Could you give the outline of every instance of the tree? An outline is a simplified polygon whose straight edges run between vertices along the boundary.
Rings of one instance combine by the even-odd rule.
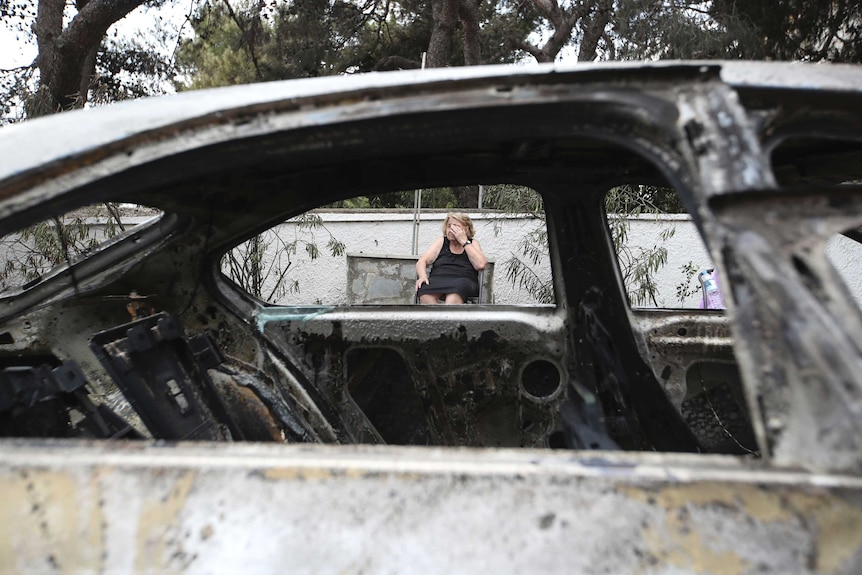
[[[401,66],[407,61],[412,68],[419,64],[400,56],[393,61],[392,54],[414,47],[416,57],[422,50],[415,37],[425,30],[420,26],[411,34],[408,26],[395,15],[397,5],[371,0],[361,5],[350,1],[295,0],[290,2],[268,4],[243,2],[232,5],[227,2],[202,4],[192,19],[193,37],[183,41],[178,51],[177,62],[183,77],[190,79],[181,83],[181,88],[199,88],[243,83],[362,72]],[[389,61],[380,68],[383,59]]]
[[[619,0],[613,19],[616,55],[620,59],[757,59],[844,62],[862,62],[862,7],[859,0],[785,0],[778,2],[738,2],[734,0],[713,0],[709,2],[689,2],[681,0]]]
[[[98,52],[108,28],[142,4],[145,0],[78,0],[76,4],[77,12],[64,27],[64,11],[66,4],[64,0],[39,0],[34,29],[39,52],[37,63],[40,74],[40,85],[44,97],[42,111],[49,112],[83,106],[87,99],[92,78],[94,74]]]
[[[718,0],[497,0],[483,3],[478,0],[277,0],[268,2],[205,0],[196,5],[195,38],[187,40],[179,57],[186,86],[193,87],[420,66],[423,51],[429,67],[511,62],[530,57],[541,63],[557,60],[568,45],[574,47],[579,62],[600,59],[744,58],[846,62],[862,62],[862,24],[860,0],[785,0],[775,3]],[[106,37],[106,32],[119,20],[145,4],[157,19],[166,0],[76,0],[75,7],[64,13],[65,0],[39,0],[35,4],[13,0],[0,0],[0,17],[6,27],[25,35],[34,33],[40,54],[33,65],[0,72],[3,123],[23,116],[21,102],[26,101],[27,116],[159,92],[174,69],[171,59],[142,41]],[[153,42],[174,44],[161,37]]]
[[[745,26],[756,31],[748,45],[752,56],[778,60],[821,61],[851,63],[862,63],[862,3],[858,0],[783,0],[777,3],[757,2],[738,2],[731,0],[712,0],[710,12],[711,17],[731,33]]]
[[[626,185],[610,189],[605,198],[605,210],[607,214],[610,233],[629,302],[634,305],[643,305],[651,303],[658,308],[656,297],[658,289],[653,277],[667,262],[667,250],[664,245],[674,234],[674,228],[667,228],[659,233],[659,242],[647,248],[631,246],[628,241],[631,217],[643,214],[657,215],[671,211],[684,212],[681,203],[674,189],[640,185],[636,186]]]
[[[39,56],[30,64],[7,70],[0,70],[0,100],[4,101],[0,113],[0,125],[32,117],[83,106],[89,102],[95,104],[162,93],[172,67],[166,56],[153,47],[159,43],[167,43],[164,37],[176,29],[165,21],[147,34],[163,34],[146,43],[139,38],[130,39],[105,34],[110,27],[136,8],[143,5],[146,0],[79,0],[76,5],[77,12],[70,16],[71,8],[65,8],[63,0],[40,0],[35,4],[0,0],[0,16],[6,29],[14,31],[21,41],[35,40]],[[158,7],[163,0],[150,0],[147,6],[152,8],[156,20],[160,17]]]
[[[267,77],[259,55],[262,43],[267,36],[266,24],[261,23],[257,13],[240,7],[236,9],[228,3],[203,4],[191,20],[194,37],[183,41],[177,50],[176,61],[182,80],[178,82],[178,89],[198,89],[241,84],[272,79]]]
[[[462,32],[463,53],[465,65],[477,65],[482,63],[481,56],[479,17],[479,0],[431,0],[433,25],[427,52],[427,67],[442,67],[448,65],[451,59],[451,51],[456,28],[459,24]]]
[[[444,6],[436,0],[403,0],[397,3],[372,0],[359,4],[349,1],[296,0],[270,5],[238,1],[230,10],[224,2],[203,4],[192,19],[193,38],[185,39],[178,52],[178,65],[185,80],[182,86],[194,88],[245,82],[420,67],[424,51],[427,67],[514,62],[518,55],[509,38],[528,34],[533,23],[499,17],[506,4],[470,1],[470,5],[447,5],[453,12],[441,12]],[[465,38],[467,50],[454,50],[455,43]],[[442,13],[452,17],[446,21],[439,21]]]
[[[613,14],[613,0],[572,0],[568,3],[561,3],[556,0],[531,0],[529,7],[524,7],[523,12],[533,11],[532,18],[537,20],[539,31],[544,31],[547,38],[544,44],[532,43],[526,35],[514,40],[515,47],[533,56],[537,62],[552,62],[556,60],[561,51],[575,39],[579,39],[578,61],[591,61],[596,59],[599,42],[606,38],[606,28],[610,22]]]
[[[505,184],[490,186],[486,190],[486,205],[491,208],[500,210],[505,213],[514,213],[523,214],[536,221],[534,228],[525,235],[521,243],[519,254],[514,253],[502,263],[506,277],[513,285],[525,290],[539,303],[549,304],[554,303],[555,299],[552,280],[538,271],[548,255],[548,239],[543,202],[541,196],[530,188],[514,185]]]

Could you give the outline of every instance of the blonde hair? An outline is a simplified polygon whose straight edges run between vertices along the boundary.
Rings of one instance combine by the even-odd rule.
[[[452,212],[447,215],[443,223],[442,228],[444,235],[446,234],[450,218],[457,221],[466,228],[468,238],[473,238],[475,234],[475,229],[472,221],[467,214],[460,212]]]

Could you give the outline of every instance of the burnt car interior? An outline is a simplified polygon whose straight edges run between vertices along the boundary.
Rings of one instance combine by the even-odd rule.
[[[353,93],[353,114],[323,119],[337,98],[236,109],[177,127],[200,142],[162,152],[168,137],[160,134],[117,142],[112,149],[77,158],[80,166],[115,163],[116,167],[78,177],[75,167],[51,166],[6,185],[12,192],[59,178],[68,191],[2,221],[2,233],[14,234],[45,217],[104,202],[149,206],[161,212],[0,297],[0,434],[6,437],[90,437],[112,439],[305,442],[494,447],[533,447],[735,454],[755,459],[774,446],[781,432],[759,410],[786,401],[745,387],[736,344],[764,328],[749,305],[764,286],[755,285],[764,248],[752,238],[747,261],[728,239],[727,229],[742,236],[766,222],[802,280],[850,330],[861,334],[859,314],[843,282],[823,283],[823,277],[835,277],[822,253],[826,239],[839,232],[859,241],[862,143],[859,128],[835,112],[851,105],[836,95],[832,106],[811,106],[803,93],[779,110],[776,92],[739,89],[768,160],[742,168],[775,174],[775,189],[709,195],[704,189],[707,150],[718,145],[694,119],[677,133],[680,92],[701,93],[721,85],[711,71],[672,70],[651,76],[639,90],[586,79],[577,86],[547,76],[525,86],[510,78],[491,86],[464,83],[401,94]],[[250,295],[221,272],[223,254],[281,221],[342,199],[407,189],[472,184],[476,181],[527,186],[539,192],[545,205],[554,305],[383,306],[271,305]],[[603,207],[606,190],[626,183],[674,187],[713,254],[721,254],[740,327],[732,326],[732,315],[710,310],[636,309],[628,303]],[[386,114],[371,113],[379,97],[390,106]],[[307,123],[291,123],[301,108]],[[730,161],[721,171],[742,169]]]

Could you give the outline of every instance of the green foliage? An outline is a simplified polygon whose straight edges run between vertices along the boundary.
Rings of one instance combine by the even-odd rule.
[[[614,58],[622,60],[687,59],[728,59],[849,62],[862,62],[862,21],[858,0],[785,0],[781,2],[714,0],[707,2],[690,2],[683,0],[617,0],[613,29],[615,53]]]
[[[406,3],[395,4],[372,1],[361,4],[342,0],[294,0],[267,4],[250,2],[236,3],[230,11],[224,3],[209,2],[202,5],[192,20],[195,38],[182,42],[177,53],[177,63],[183,79],[177,86],[181,89],[211,87],[253,82],[320,76],[371,71],[379,66],[381,61],[394,54],[400,56],[402,61],[414,61],[416,68],[430,36],[430,3],[416,3],[417,13],[405,12]]]
[[[113,102],[162,94],[170,84],[170,78],[173,70],[171,64],[164,59],[163,55],[154,51],[137,38],[129,39],[108,38],[103,44],[103,49],[97,54],[96,73],[91,83],[89,103],[93,105],[107,104]]]
[[[332,203],[323,207],[335,209],[414,209],[416,189],[396,192],[366,196],[360,196]],[[442,188],[429,188],[421,190],[421,209],[452,209],[468,207],[460,203],[456,193],[456,188],[446,187]]]
[[[345,200],[341,200],[321,207],[321,209],[368,209],[370,205],[368,198],[363,196],[353,198],[349,198]]]
[[[537,268],[548,257],[548,241],[546,224],[542,215],[541,222],[535,228],[526,234],[520,245],[520,254],[510,254],[503,264],[507,279],[516,287],[526,290],[539,304],[552,304],[555,300],[553,288],[553,282],[537,272]]]
[[[610,189],[606,197],[606,207],[608,212],[632,215],[670,213],[687,213],[676,191],[672,188],[645,185],[633,186],[628,185]]]
[[[21,96],[23,100],[23,108],[27,118],[33,118],[40,117],[59,112],[55,107],[54,101],[46,87],[42,86],[33,91],[25,88]]]
[[[258,28],[253,12],[247,9],[234,10],[233,18],[223,3],[205,3],[191,21],[195,38],[181,42],[176,55],[176,62],[181,78],[177,87],[181,89],[197,89],[249,83],[266,78],[259,78],[259,69],[253,58],[254,51],[261,40],[258,35],[242,32],[247,27],[256,32]]]
[[[544,218],[544,208],[541,196],[530,188],[508,184],[486,186],[484,196],[483,207],[490,209],[496,209],[511,213],[527,214],[536,218]]]
[[[480,5],[484,19],[481,28],[483,61],[488,64],[501,63],[512,63],[524,60],[524,54],[517,46],[519,41],[528,37],[534,33],[541,33],[543,29],[543,23],[532,3],[519,0],[501,0]]]
[[[496,209],[507,214],[511,213],[525,215],[536,220],[536,225],[526,233],[519,247],[519,253],[511,253],[507,259],[502,262],[507,280],[515,287],[525,290],[537,303],[552,304],[555,300],[552,280],[537,271],[548,256],[548,239],[543,202],[541,196],[530,188],[508,184],[486,186],[483,204],[485,208]],[[495,224],[495,233],[500,233],[500,227]]]
[[[752,42],[747,42],[746,58],[762,58],[774,60],[825,61],[831,62],[862,63],[862,10],[858,0],[783,0],[779,2],[740,2],[733,0],[713,0],[710,4],[710,16],[725,29],[731,38],[736,31],[744,27],[751,29]]]
[[[697,4],[676,0],[622,0],[618,5],[615,21],[616,45],[617,57],[622,60],[687,59],[756,59],[762,57],[762,51],[758,43],[756,28],[743,19],[729,17],[718,23],[705,9],[709,4]]]
[[[265,301],[276,302],[288,294],[300,292],[299,280],[287,277],[292,265],[300,258],[313,261],[321,257],[317,233],[324,232],[328,235],[326,247],[331,257],[343,256],[346,246],[334,237],[325,226],[320,216],[312,212],[308,212],[290,220],[294,225],[294,237],[289,239],[279,227],[272,228],[227,252],[222,260],[222,268],[228,277],[248,293]]]
[[[698,269],[691,260],[679,268],[684,278],[676,285],[676,297],[679,304],[684,304],[689,297],[701,291],[701,288],[695,278],[698,271]]]
[[[99,230],[87,221],[82,210],[53,219],[44,221],[0,239],[5,260],[0,269],[0,289],[5,290],[14,289],[37,279],[59,265],[73,262],[81,256],[122,231],[122,224],[115,216],[107,217],[104,230]],[[116,214],[116,205],[106,205],[109,213]]]
[[[674,190],[652,186],[635,186],[627,185],[613,188],[605,195],[605,207],[610,233],[615,249],[621,273],[629,301],[632,305],[641,306],[651,303],[658,306],[656,299],[658,288],[654,280],[655,273],[667,263],[667,249],[663,246],[675,233],[674,228],[666,228],[660,232],[657,243],[650,247],[634,246],[627,240],[631,225],[629,218],[644,214],[658,215],[667,212],[663,207],[677,207],[680,203]]]
[[[664,245],[674,234],[674,228],[667,228],[660,233],[656,244],[648,248],[633,246],[628,242],[631,216],[643,214],[659,214],[680,210],[681,206],[676,193],[673,189],[650,186],[620,186],[610,190],[606,196],[605,204],[610,234],[614,245],[629,301],[634,305],[657,304],[656,297],[658,287],[654,279],[656,273],[667,263],[668,253]],[[539,303],[553,303],[554,299],[552,280],[544,278],[537,270],[539,266],[548,256],[548,243],[547,230],[541,196],[531,189],[512,185],[488,186],[486,193],[487,206],[508,213],[526,214],[537,220],[537,225],[525,237],[520,246],[519,253],[513,254],[503,263],[507,278],[514,286],[524,289]]]
[[[231,4],[230,10],[224,2],[205,2],[190,20],[195,36],[182,42],[177,53],[177,64],[181,79],[177,84],[181,90],[252,82],[362,72],[382,69],[419,68],[422,54],[428,50],[433,21],[430,0],[405,0],[395,3],[372,0],[363,3],[341,0],[296,0],[265,4],[247,1]],[[511,63],[523,58],[516,48],[517,41],[528,36],[537,26],[538,18],[528,3],[504,0],[480,5],[481,49],[483,63]],[[453,50],[449,66],[464,65],[463,51]]]
[[[428,50],[433,26],[431,0],[402,0],[395,2],[372,0],[274,0],[269,2],[196,0],[185,32],[165,14],[163,0],[152,0],[136,10],[153,23],[133,39],[119,37],[110,27],[97,55],[88,101],[96,104],[163,93],[172,79],[178,89],[200,88],[281,79],[419,67],[422,53]],[[858,0],[785,0],[777,3],[728,0],[689,2],[682,0],[614,0],[609,24],[602,30],[601,60],[648,60],[674,58],[714,58],[862,62],[862,24]],[[537,8],[538,0],[498,0],[478,5],[482,63],[510,63],[524,60],[523,41],[547,38],[558,30]],[[40,79],[35,63],[10,70],[0,70],[0,125],[58,110],[39,88]],[[0,0],[0,21],[21,42],[32,42],[37,3]],[[559,4],[565,14],[582,14],[567,44],[578,47],[591,17],[607,3],[600,0],[589,0]],[[463,52],[454,49],[448,65],[463,65]]]
[[[27,102],[33,93],[37,82],[34,78],[35,68],[31,66],[12,70],[0,70],[0,127],[23,120],[27,118]]]

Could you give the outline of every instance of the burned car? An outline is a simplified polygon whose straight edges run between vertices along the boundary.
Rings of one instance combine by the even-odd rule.
[[[6,251],[33,241],[32,226],[61,230],[59,216],[99,204],[151,210],[77,254],[60,232],[51,268],[6,288],[0,297],[0,405],[3,568],[7,570],[270,570],[343,572],[469,571],[858,573],[862,568],[862,316],[852,290],[825,253],[835,236],[858,242],[862,215],[862,73],[860,67],[727,62],[673,62],[635,65],[488,67],[397,72],[292,81],[180,94],[34,120],[0,130],[0,232],[14,239]],[[231,251],[291,219],[348,198],[399,191],[478,184],[525,186],[540,194],[544,207],[553,304],[482,302],[460,306],[310,300],[302,304],[268,301],[226,272]],[[675,189],[721,277],[727,309],[641,309],[628,300],[604,205],[607,190],[623,185],[654,185]],[[342,285],[344,276],[314,280]]]

